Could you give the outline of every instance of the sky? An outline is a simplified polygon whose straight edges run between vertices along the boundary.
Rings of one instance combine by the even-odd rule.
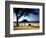
[[[28,12],[29,10],[22,15],[19,19],[18,21],[20,22],[25,19],[28,21],[39,21],[39,9],[32,9],[34,10],[30,13]],[[16,22],[17,21],[16,17],[16,13],[14,11],[13,14],[13,21]],[[18,13],[18,17],[19,16],[21,15]],[[20,10],[19,12],[22,13]],[[22,9],[23,9],[23,8],[22,7]],[[30,10],[31,10],[31,9],[30,8]],[[27,16],[27,14],[28,14],[28,15]]]

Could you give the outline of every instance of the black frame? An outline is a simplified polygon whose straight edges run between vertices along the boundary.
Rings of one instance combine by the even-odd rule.
[[[44,17],[45,13],[44,15],[45,11],[44,12],[45,8],[45,4],[44,3],[40,3],[30,2],[25,2],[13,1],[5,1],[5,37],[13,37],[24,36],[28,36],[32,35],[30,36],[35,35],[44,35],[45,33],[45,28],[44,30],[45,26],[44,23],[45,25],[45,15]],[[10,4],[17,4],[30,5],[36,5],[43,6],[43,32],[41,33],[30,33],[22,34],[24,33],[20,34],[10,34]]]

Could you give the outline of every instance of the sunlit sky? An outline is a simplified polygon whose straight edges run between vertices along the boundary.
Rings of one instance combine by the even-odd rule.
[[[39,16],[37,15],[29,14],[29,16],[23,16],[25,15],[21,16],[21,19],[20,17],[18,21],[23,21],[21,20],[25,19],[29,21],[39,21]],[[16,14],[14,12],[13,14],[13,21],[17,21],[16,18]]]
[[[20,22],[24,20],[25,19],[28,21],[39,21],[39,15],[40,14],[36,15],[32,13],[30,13],[28,17],[27,14],[25,17],[24,15],[20,17],[18,21]],[[14,11],[13,14],[13,21],[16,22],[17,20],[16,19],[16,15]],[[37,11],[36,12],[37,14]]]

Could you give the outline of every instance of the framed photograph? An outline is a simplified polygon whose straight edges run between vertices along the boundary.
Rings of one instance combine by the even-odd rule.
[[[6,37],[10,37],[23,36],[36,35],[44,35],[44,9],[45,11],[44,7],[44,3],[40,3],[30,2],[25,2],[11,1],[5,1],[5,35]]]

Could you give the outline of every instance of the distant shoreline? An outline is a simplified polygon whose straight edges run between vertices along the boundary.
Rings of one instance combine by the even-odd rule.
[[[19,23],[39,23],[39,21],[30,21],[28,22],[18,22]],[[17,22],[13,22],[13,23],[17,23]]]

